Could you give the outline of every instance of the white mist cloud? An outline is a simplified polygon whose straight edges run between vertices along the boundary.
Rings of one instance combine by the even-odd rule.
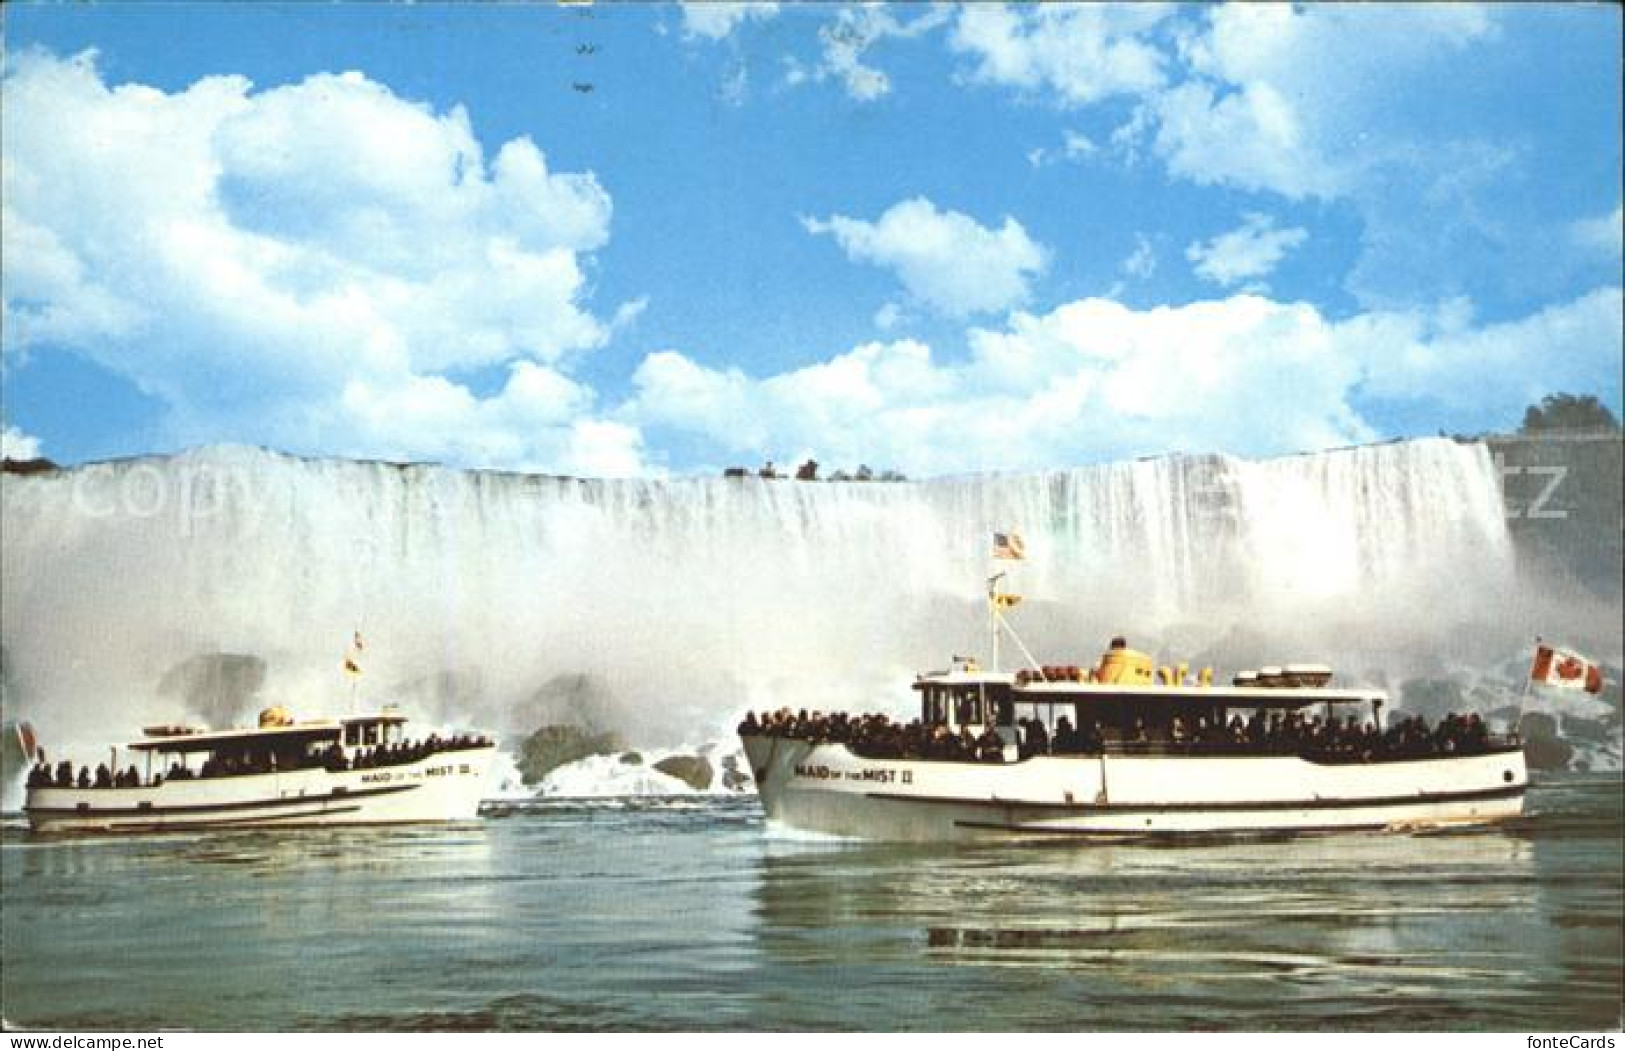
[[[906,289],[918,300],[951,317],[1004,310],[1028,298],[1030,277],[1043,270],[1047,254],[1014,219],[1007,216],[999,229],[985,228],[968,216],[954,211],[939,211],[931,201],[922,197],[898,202],[872,223],[838,215],[822,220],[803,218],[803,225],[810,233],[831,235],[853,261],[870,263],[895,271]]]
[[[1258,213],[1247,213],[1241,227],[1216,236],[1207,242],[1194,242],[1186,248],[1186,256],[1200,276],[1226,287],[1267,276],[1287,252],[1307,239],[1307,231],[1301,228],[1275,229],[1273,217]]]
[[[574,423],[590,420],[592,395],[555,372],[562,363],[605,342],[610,329],[586,307],[582,259],[607,241],[612,201],[591,173],[555,173],[532,140],[517,137],[487,157],[461,107],[439,113],[357,73],[325,74],[259,92],[243,77],[211,76],[178,91],[105,83],[91,52],[66,60],[35,52],[11,57],[4,80],[7,132],[4,195],[5,342],[12,350],[49,346],[85,354],[166,403],[173,435],[180,440],[244,440],[414,458],[467,452],[490,464],[549,466],[567,452]],[[481,368],[509,369],[508,387],[487,399],[476,395],[460,375]],[[557,379],[541,386],[526,379],[542,372]],[[510,428],[499,441],[491,422]]]

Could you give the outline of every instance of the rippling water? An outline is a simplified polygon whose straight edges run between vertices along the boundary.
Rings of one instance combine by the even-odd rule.
[[[6,1023],[22,1027],[235,1030],[1192,1029],[1585,1030],[1620,1026],[1622,987],[1621,784],[1565,780],[1535,789],[1526,821],[1501,831],[1424,835],[1363,835],[1178,845],[903,847],[811,840],[765,828],[755,799],[533,804],[500,810],[479,824],[448,829],[210,833],[127,838],[39,838],[10,823],[0,847],[4,875],[0,991]]]

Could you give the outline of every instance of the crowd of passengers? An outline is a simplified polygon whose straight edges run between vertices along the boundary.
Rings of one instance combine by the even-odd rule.
[[[423,740],[363,748],[348,756],[336,743],[317,754],[258,752],[211,754],[196,771],[175,761],[166,773],[151,778],[152,788],[169,781],[212,778],[317,768],[333,771],[385,767],[418,761],[438,752],[486,747],[490,740],[478,735],[457,735],[447,738],[434,733]],[[59,762],[53,770],[41,749],[27,779],[28,787],[99,788],[135,788],[144,786],[142,776],[133,763],[126,771],[114,771],[104,762],[93,771],[82,765],[76,774],[70,761]]]
[[[1191,720],[1176,715],[1167,726],[1148,727],[1143,718],[1118,734],[1095,722],[1076,728],[1065,714],[1056,721],[1053,734],[1040,718],[1017,720],[1018,759],[1039,755],[1097,754],[1105,749],[1108,734],[1121,741],[1126,752],[1140,749],[1195,753],[1211,752],[1303,755],[1356,762],[1482,753],[1491,745],[1488,727],[1476,712],[1463,717],[1450,712],[1435,728],[1419,717],[1403,717],[1384,729],[1350,716],[1341,722],[1295,711],[1255,712],[1249,720],[1235,714],[1227,723],[1198,716]],[[916,719],[902,725],[879,713],[857,716],[783,709],[772,713],[748,713],[738,728],[740,734],[795,738],[818,744],[839,742],[864,757],[991,762],[1005,761],[1005,743],[992,726],[975,735],[965,726],[956,733],[943,724],[928,724]]]

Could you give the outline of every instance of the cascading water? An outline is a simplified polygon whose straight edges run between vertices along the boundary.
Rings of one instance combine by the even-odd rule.
[[[293,457],[252,449],[219,447],[4,480],[3,635],[7,717],[31,719],[44,740],[100,745],[132,736],[142,723],[191,716],[244,720],[260,705],[279,702],[302,714],[338,714],[352,702],[340,665],[354,628],[364,633],[362,701],[394,700],[424,720],[522,733],[546,722],[585,721],[619,730],[631,744],[673,744],[722,736],[745,707],[910,707],[909,677],[958,653],[988,655],[982,601],[993,529],[1022,530],[1030,557],[997,565],[1026,600],[1015,622],[1039,660],[1084,664],[1116,632],[1168,659],[1222,664],[1324,659],[1355,679],[1427,666],[1442,654],[1501,661],[1530,633],[1497,614],[1514,576],[1495,467],[1482,445],[1425,440],[1250,462],[1221,457],[1171,457],[1045,473],[893,483],[802,483],[780,480],[593,481]],[[233,711],[196,712],[210,675],[237,681]],[[595,685],[593,711],[575,711],[557,683],[587,675]]]

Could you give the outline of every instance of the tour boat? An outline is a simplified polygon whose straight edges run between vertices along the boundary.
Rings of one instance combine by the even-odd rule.
[[[1230,685],[1214,684],[1212,670],[1161,667],[1118,639],[1093,668],[1041,667],[1016,673],[981,669],[974,660],[957,659],[950,669],[917,676],[921,717],[903,728],[881,716],[749,716],[740,733],[768,821],[791,828],[867,839],[936,840],[993,837],[1126,837],[1404,830],[1487,824],[1520,816],[1528,779],[1521,744],[1515,736],[1491,734],[1478,717],[1452,719],[1432,731],[1413,718],[1385,727],[1383,690],[1331,685],[1332,670],[1322,665],[1284,665],[1237,674]],[[1071,738],[1056,747],[1058,728]]]
[[[30,773],[24,810],[32,828],[38,831],[125,831],[440,822],[475,819],[492,766],[496,746],[486,738],[473,735],[406,737],[407,718],[390,709],[350,718],[296,722],[286,710],[276,706],[261,712],[258,727],[211,731],[177,724],[145,728],[143,738],[128,745],[131,769],[120,772],[117,753],[92,776],[85,767],[77,777],[65,761],[55,774],[43,763]]]

